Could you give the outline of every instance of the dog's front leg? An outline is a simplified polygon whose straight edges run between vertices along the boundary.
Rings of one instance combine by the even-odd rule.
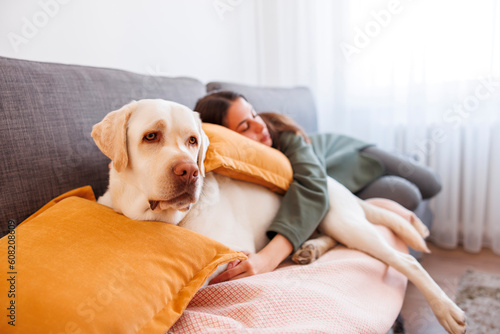
[[[308,264],[313,262],[316,260],[327,251],[332,248],[338,244],[335,240],[330,237],[326,235],[322,235],[317,238],[307,240],[293,255],[292,258],[293,261],[298,264]]]

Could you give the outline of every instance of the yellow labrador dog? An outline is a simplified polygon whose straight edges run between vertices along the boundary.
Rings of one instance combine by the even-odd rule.
[[[108,190],[98,201],[133,219],[161,221],[179,225],[210,237],[235,249],[257,252],[267,244],[266,230],[278,210],[281,197],[263,187],[210,173],[205,174],[203,165],[208,139],[202,130],[199,115],[183,105],[163,100],[142,100],[132,102],[109,114],[93,128],[92,136],[102,152],[112,160]],[[300,252],[307,255],[314,248],[319,255],[334,245],[335,240],[350,248],[362,251],[388,264],[407,276],[424,295],[441,324],[449,333],[465,333],[465,313],[447,296],[413,257],[395,250],[380,236],[372,223],[384,225],[391,229],[413,249],[428,251],[423,238],[428,232],[423,224],[416,219],[414,227],[398,215],[360,200],[338,182],[329,177],[328,184],[331,208],[318,229],[325,235],[309,242]],[[300,258],[302,254],[296,254],[295,258]]]

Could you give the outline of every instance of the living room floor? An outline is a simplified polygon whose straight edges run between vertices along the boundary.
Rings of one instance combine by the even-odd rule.
[[[427,270],[434,279],[449,296],[454,300],[460,278],[464,274],[467,269],[500,274],[500,256],[496,255],[489,249],[483,249],[480,253],[474,254],[465,252],[461,247],[454,250],[441,249],[429,242],[428,245],[432,254],[425,254],[421,261],[422,266]],[[405,329],[407,334],[442,334],[446,333],[437,320],[420,291],[409,281],[402,310],[402,314],[405,322]]]

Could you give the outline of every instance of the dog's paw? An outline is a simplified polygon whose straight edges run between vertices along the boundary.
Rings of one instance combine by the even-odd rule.
[[[319,252],[315,243],[313,240],[308,240],[310,241],[307,241],[293,254],[292,259],[295,263],[300,264],[309,264],[315,261],[319,256]]]
[[[436,316],[441,324],[446,330],[448,333],[457,334],[461,334],[466,333],[466,315],[451,299],[445,298],[442,302],[437,305],[431,305]]]
[[[464,312],[460,310],[461,311],[455,312],[451,312],[443,324],[443,326],[449,333],[456,334],[462,334],[466,333],[466,317]]]

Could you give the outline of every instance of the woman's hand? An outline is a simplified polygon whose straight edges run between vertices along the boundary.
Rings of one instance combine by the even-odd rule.
[[[231,280],[237,279],[258,274],[272,271],[276,268],[270,259],[258,253],[251,253],[242,251],[249,258],[243,261],[237,260],[233,261],[228,264],[228,268],[224,272],[213,279],[208,284],[213,284]]]
[[[226,271],[216,277],[209,282],[209,284],[213,284],[245,277],[272,271],[290,254],[293,249],[292,244],[283,235],[278,234],[258,253],[241,252],[248,256],[248,260],[242,261],[236,260],[229,263]]]

